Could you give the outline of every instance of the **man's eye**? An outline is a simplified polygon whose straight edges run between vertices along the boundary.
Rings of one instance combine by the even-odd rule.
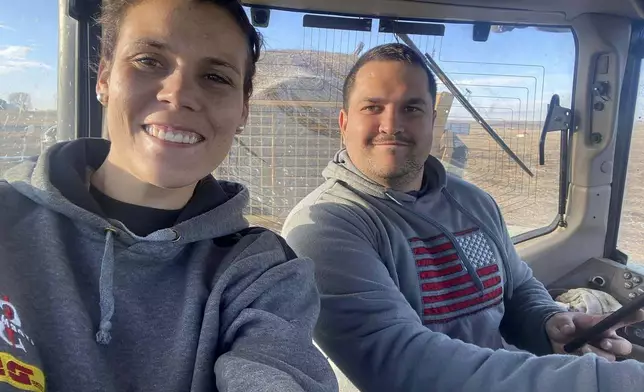
[[[405,108],[405,111],[409,113],[413,113],[422,112],[422,109],[417,107],[410,107],[412,106]]]
[[[369,105],[371,106],[367,106],[362,109],[364,111],[371,112],[375,112],[379,111],[379,107],[375,105]]]
[[[205,77],[206,79],[215,83],[232,85],[232,83],[226,78],[220,75],[210,73],[212,74],[207,74]]]

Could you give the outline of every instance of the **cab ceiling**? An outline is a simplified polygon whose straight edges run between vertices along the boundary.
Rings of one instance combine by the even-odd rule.
[[[405,18],[438,19],[469,21],[488,21],[502,23],[520,23],[554,25],[567,25],[579,15],[588,13],[605,14],[639,20],[644,19],[644,0],[246,0],[245,4],[267,6],[313,12],[314,11],[355,15],[385,16]]]

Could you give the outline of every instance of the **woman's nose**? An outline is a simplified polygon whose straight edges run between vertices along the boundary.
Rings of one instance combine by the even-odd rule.
[[[183,108],[193,111],[197,111],[201,110],[201,106],[199,102],[199,86],[191,80],[192,79],[179,69],[177,69],[163,80],[161,90],[157,93],[157,98],[159,101],[168,103],[178,109]]]

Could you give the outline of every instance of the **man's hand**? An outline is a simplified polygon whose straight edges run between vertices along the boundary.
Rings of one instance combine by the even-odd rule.
[[[593,315],[575,312],[564,312],[553,315],[546,323],[546,331],[551,342],[555,354],[569,354],[564,351],[563,346],[576,337],[578,333],[591,327],[599,322],[607,316]],[[577,354],[581,355],[592,352],[611,361],[615,360],[617,356],[625,356],[631,353],[632,347],[630,342],[616,334],[616,330],[628,325],[644,321],[644,310],[639,310],[633,314],[630,318],[605,331],[600,340],[592,345],[586,345],[579,350]]]

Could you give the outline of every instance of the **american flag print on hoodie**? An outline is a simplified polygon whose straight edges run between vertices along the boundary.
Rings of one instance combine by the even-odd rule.
[[[416,261],[423,305],[422,321],[425,325],[450,322],[461,317],[473,314],[497,305],[503,300],[503,289],[502,274],[496,257],[488,240],[478,227],[453,234],[467,260],[462,260],[455,245],[445,234],[427,238],[413,238],[409,240]],[[472,277],[474,270],[482,284],[482,291],[475,283]],[[472,268],[468,271],[465,263],[469,263]]]

